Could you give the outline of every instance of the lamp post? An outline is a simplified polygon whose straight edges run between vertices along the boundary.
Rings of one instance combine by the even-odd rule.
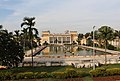
[[[94,32],[95,26],[93,26],[93,70],[95,70],[95,47],[94,40],[95,40],[94,36]]]

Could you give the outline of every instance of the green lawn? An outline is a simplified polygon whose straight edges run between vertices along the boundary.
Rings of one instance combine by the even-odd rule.
[[[52,72],[64,72],[66,69],[71,68],[75,69],[77,71],[81,71],[88,72],[93,68],[74,68],[71,66],[49,66],[45,67],[47,66],[44,66],[40,67],[32,67],[34,68],[30,67],[21,67],[9,69],[11,71],[13,71],[13,73],[26,72],[49,72],[47,73]],[[7,71],[9,70],[4,70]]]
[[[18,73],[19,72],[49,72],[47,73],[52,72],[61,72],[65,71],[66,68],[73,68],[70,66],[49,66],[45,67],[47,66],[43,66],[41,67],[21,67],[10,69],[11,70]]]
[[[52,72],[62,72],[66,70],[68,68],[72,68],[74,67],[70,66],[46,66],[48,67],[44,66],[40,66],[42,67],[21,67],[13,68],[6,70],[0,70],[1,71],[11,71],[15,73],[24,72],[49,72],[47,73]],[[111,64],[107,65],[103,65],[100,67],[96,67],[97,68],[101,68],[101,67],[106,68],[120,68],[120,64]],[[91,68],[74,68],[76,70],[77,71],[81,71],[88,72],[93,69]]]
[[[100,67],[107,68],[120,68],[120,64],[108,64],[110,65],[104,65]]]

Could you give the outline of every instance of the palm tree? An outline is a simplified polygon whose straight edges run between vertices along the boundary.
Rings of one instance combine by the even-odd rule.
[[[119,40],[118,47],[120,47],[120,29],[118,32],[118,36]]]
[[[114,39],[118,40],[116,41],[116,45],[117,49],[119,49],[120,43],[120,30],[115,30],[114,33]],[[117,44],[117,42],[118,42],[118,43]]]
[[[34,22],[35,18],[36,17],[30,17],[32,18],[26,17],[24,17],[23,22],[21,25],[22,28],[24,25],[29,26],[26,28],[29,34],[29,39],[31,43],[31,52],[32,56],[31,54],[32,60],[32,68],[33,66],[33,46],[32,42],[34,38],[33,37],[34,33],[38,35],[38,32],[36,28],[33,28],[34,24],[35,26],[35,20]]]
[[[36,36],[38,46],[42,45],[40,43],[41,38],[37,36],[37,38]]]
[[[84,35],[86,39],[86,45],[88,46],[92,46],[93,44],[92,45],[93,41],[92,43],[92,37],[91,33],[87,32],[89,33],[87,33]]]
[[[102,26],[102,27],[98,29],[100,35],[100,39],[103,40],[103,41],[104,45],[103,43],[105,50],[105,54],[106,52],[108,41],[109,39],[110,41],[113,37],[113,29],[110,27],[106,26]],[[105,56],[105,65],[107,61],[106,53]]]
[[[78,45],[81,44],[81,40],[82,40],[84,35],[80,33],[78,35],[78,39],[76,40],[78,43]]]
[[[96,44],[97,46],[102,47],[102,40],[101,42],[100,34],[98,30],[95,30],[94,33],[94,38],[97,43]],[[93,40],[93,30],[90,35]]]
[[[2,27],[4,26],[0,25],[0,29],[4,28]]]
[[[20,43],[20,33],[19,32],[21,31],[18,30],[13,31],[15,32],[14,36],[16,41]]]
[[[85,34],[85,38],[87,39],[90,35],[89,31],[88,33]]]
[[[12,32],[8,32],[8,30],[1,30],[1,33],[5,35],[5,36],[9,36],[11,38],[9,39],[14,39],[13,34]]]
[[[23,49],[25,53],[26,44],[27,38],[28,33],[26,28],[22,28],[24,29],[20,31],[22,31],[21,36],[21,37],[23,40],[22,39],[23,45]]]

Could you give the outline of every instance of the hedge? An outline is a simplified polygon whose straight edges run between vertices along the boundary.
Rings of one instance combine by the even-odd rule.
[[[51,78],[62,79],[69,78],[82,77],[86,76],[89,74],[86,75],[86,73],[81,71],[77,71],[73,69],[69,68],[68,68],[63,72],[50,72],[52,73],[44,72],[28,72],[14,73],[7,71],[9,72],[0,72],[0,80],[13,80],[18,79],[16,80],[21,79],[34,79],[47,78]]]
[[[32,72],[26,72],[22,73],[18,73],[16,76],[16,79],[33,79],[34,77],[34,73]]]
[[[120,75],[120,68],[111,68],[107,69],[103,68],[99,68],[95,70],[92,70],[88,73],[89,72],[77,71],[73,69],[69,68],[67,69],[63,72],[50,72],[52,73],[44,72],[28,72],[14,73],[7,71],[9,72],[0,72],[0,80],[7,80],[22,79],[33,79],[48,78],[53,78],[60,79],[71,78],[82,77],[89,76],[90,75],[94,77],[105,76],[109,76]]]
[[[51,75],[52,78],[62,79],[66,78],[66,73],[64,72],[52,72]]]
[[[120,68],[113,68],[111,69],[107,69],[106,72],[108,76],[119,75],[120,75]]]
[[[103,68],[99,68],[95,70],[91,70],[90,72],[91,76],[96,77],[105,76],[109,76],[120,75],[120,68],[111,68],[107,69]]]
[[[77,76],[77,74],[76,70],[75,70],[71,68],[67,68],[65,72],[66,76],[66,78],[73,78]]]
[[[11,78],[12,73],[10,72],[0,72],[0,80],[7,80],[5,79],[10,80]]]
[[[36,74],[36,78],[39,78],[37,79],[42,78],[48,78],[49,77],[47,72],[39,72],[37,73]]]

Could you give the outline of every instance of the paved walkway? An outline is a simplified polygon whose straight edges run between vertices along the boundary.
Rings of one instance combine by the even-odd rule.
[[[103,51],[104,53],[105,49],[94,47],[95,48],[87,46],[79,45],[80,46],[85,48],[94,49],[99,51]],[[114,54],[119,54],[120,56],[120,51],[108,50],[107,48],[106,52]]]
[[[93,56],[37,56],[35,57],[34,58],[34,64],[37,66],[44,63],[45,64],[49,64],[50,65],[52,63],[59,63],[57,64],[62,63],[61,65],[65,66],[63,65],[69,65],[73,64],[77,66],[76,67],[82,66],[85,65],[85,67],[92,66],[93,62]],[[106,55],[107,57],[107,64],[109,64],[120,63],[120,57],[119,59],[118,55]],[[104,64],[105,62],[105,56],[103,55],[96,55],[95,58],[95,62],[97,66],[98,64],[99,63]],[[31,63],[31,57],[25,57],[23,63],[27,63],[25,64]],[[39,65],[37,65],[38,63]]]
[[[33,56],[34,56],[40,51],[41,51],[47,47],[48,46],[40,46],[38,47],[33,49]],[[27,55],[27,57],[32,55],[31,52],[31,50],[29,50],[25,52],[25,58]]]

